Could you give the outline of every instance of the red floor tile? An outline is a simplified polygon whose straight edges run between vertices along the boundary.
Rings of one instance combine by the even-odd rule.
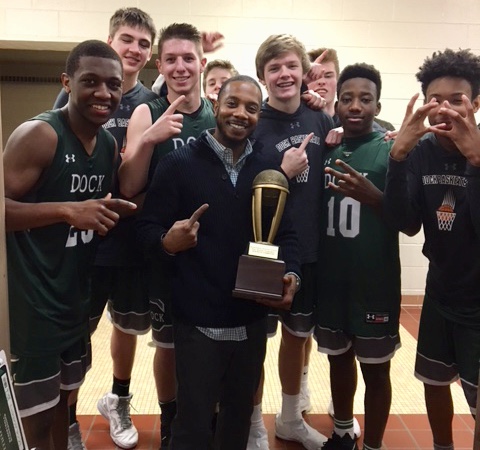
[[[427,416],[422,414],[408,415],[395,415],[389,417],[384,438],[383,450],[432,450],[433,440]],[[108,422],[100,416],[79,416],[79,421],[88,450],[104,450],[115,449],[115,445],[110,439]],[[160,421],[158,415],[132,415],[133,420],[139,432],[139,439],[138,450],[157,450],[159,446],[159,433]],[[464,450],[472,448],[474,424],[473,418],[469,414],[455,415],[453,423],[455,450]],[[268,430],[270,450],[302,450],[303,448],[300,444],[286,441],[276,438],[274,428],[275,414],[268,414],[263,417]],[[410,334],[416,338],[418,334],[418,325],[421,312],[421,308],[417,306],[402,306],[401,322]],[[306,420],[316,429],[327,436],[331,434],[333,426],[333,420],[326,414],[305,415]],[[364,423],[363,415],[357,416],[363,431]],[[362,438],[358,442],[361,449]]]
[[[416,443],[408,429],[399,429],[391,430],[387,428],[384,435],[383,443],[388,449],[392,448],[399,449],[411,448],[415,448]]]
[[[414,415],[390,415],[384,438],[383,450],[431,450],[433,441],[427,417],[420,414]],[[107,423],[101,416],[80,416],[79,419],[86,445],[89,450],[112,450],[116,448],[111,440]],[[139,430],[139,443],[136,450],[158,450],[160,442],[158,415],[133,415],[134,422]],[[472,416],[466,415],[455,415],[453,423],[455,448],[459,450],[472,449],[474,422]],[[279,439],[275,437],[273,414],[267,414],[264,418],[268,430],[270,450],[302,450],[303,448],[300,444]],[[306,415],[306,418],[310,424],[325,435],[330,435],[333,425],[331,418],[325,414]],[[363,430],[364,419],[363,414],[357,417]],[[358,442],[360,447],[363,441],[362,437]]]

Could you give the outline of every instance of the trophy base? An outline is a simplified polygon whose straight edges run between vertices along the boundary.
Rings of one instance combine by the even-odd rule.
[[[235,289],[232,292],[233,296],[253,300],[263,298],[273,300],[281,300],[283,292],[283,277],[285,273],[285,263],[280,260],[275,260],[246,255],[242,255],[239,260]]]

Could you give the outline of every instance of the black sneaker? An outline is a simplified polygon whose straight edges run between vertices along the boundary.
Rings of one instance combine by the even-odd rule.
[[[341,437],[334,432],[333,431],[332,437],[328,439],[328,440],[321,449],[328,450],[358,450],[358,447],[356,443],[356,439],[352,439],[348,433]]]
[[[169,446],[171,435],[171,428],[174,417],[175,417],[177,408],[176,401],[172,401],[160,405],[161,411],[161,417],[160,415],[161,423],[160,431],[161,435],[161,441],[160,450],[167,450]]]

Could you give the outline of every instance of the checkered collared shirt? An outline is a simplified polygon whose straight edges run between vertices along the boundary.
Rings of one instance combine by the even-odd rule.
[[[250,141],[248,140],[244,151],[236,163],[234,163],[232,150],[222,145],[213,137],[212,132],[214,130],[207,130],[206,138],[211,147],[222,162],[228,174],[233,185],[235,186],[240,172],[245,163],[247,156],[252,153],[253,149]],[[225,328],[213,328],[197,327],[197,329],[210,338],[217,341],[243,341],[247,339],[246,327],[242,326],[241,327]]]

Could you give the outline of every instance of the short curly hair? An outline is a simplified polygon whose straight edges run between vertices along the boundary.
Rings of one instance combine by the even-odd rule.
[[[379,101],[380,99],[382,84],[380,72],[372,65],[364,63],[356,63],[358,64],[349,65],[344,68],[340,74],[337,83],[337,98],[341,97],[340,96],[340,91],[344,82],[354,78],[364,78],[369,80],[373,82],[376,86],[376,100]]]
[[[464,79],[470,83],[472,90],[472,100],[479,95],[480,87],[480,57],[474,54],[468,49],[460,49],[456,51],[447,48],[443,51],[434,52],[431,57],[427,57],[416,75],[417,80],[421,83],[421,90],[425,96],[429,84],[436,79],[444,77],[454,77]]]

